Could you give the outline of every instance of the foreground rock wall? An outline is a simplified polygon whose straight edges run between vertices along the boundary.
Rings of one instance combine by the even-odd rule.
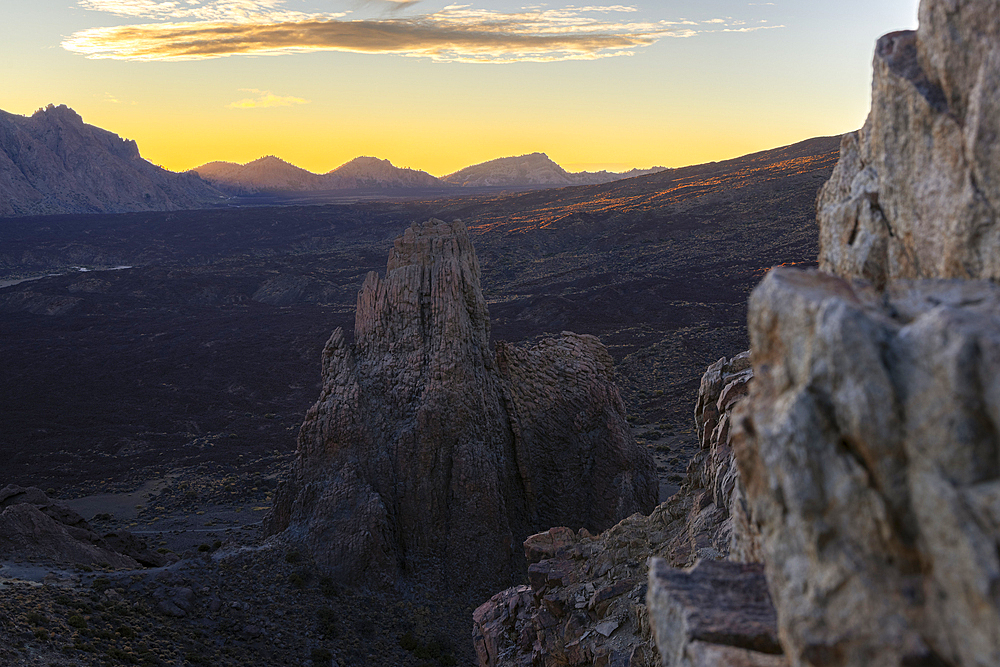
[[[760,543],[784,649],[796,666],[1000,665],[1000,405],[1000,290],[989,279],[1000,278],[1000,227],[997,220],[1000,168],[996,152],[1000,115],[1000,3],[994,1],[923,0],[918,31],[887,34],[877,43],[871,114],[862,130],[843,139],[840,163],[818,199],[822,269],[841,276],[776,268],[752,293],[748,316],[756,377],[750,395],[734,415],[734,447]]]
[[[759,523],[770,590],[777,606],[783,646],[797,665],[1000,665],[1000,440],[997,428],[1000,422],[1000,288],[986,281],[895,281],[881,294],[822,273],[774,269],[754,292],[750,302],[750,327],[756,375],[749,399],[736,410],[745,438],[735,444],[754,519]]]
[[[624,421],[624,408],[612,381],[610,359],[596,338],[568,334],[523,352],[501,345],[498,365],[489,347],[489,318],[479,281],[479,265],[463,223],[434,220],[407,229],[391,251],[384,280],[370,272],[358,296],[354,345],[337,329],[323,353],[323,390],[301,428],[294,475],[280,491],[273,510],[265,521],[265,532],[306,544],[324,570],[346,582],[388,584],[402,581],[463,595],[484,596],[522,579],[525,567],[520,545],[528,535],[564,519],[597,531],[636,511],[650,512],[656,504],[656,478],[651,456],[634,443]]]
[[[862,130],[843,136],[840,162],[819,196],[820,269],[845,276],[862,277],[881,287],[894,278],[952,277],[1000,279],[1000,227],[996,225],[1000,202],[1000,63],[1000,4],[995,0],[926,0],[920,4],[920,29],[887,34],[876,44],[871,112]]]

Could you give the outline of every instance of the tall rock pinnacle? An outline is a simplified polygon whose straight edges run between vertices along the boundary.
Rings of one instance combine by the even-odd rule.
[[[323,352],[323,390],[301,428],[294,478],[287,482],[265,524],[266,533],[281,532],[308,547],[322,567],[342,580],[385,584],[405,578],[434,588],[467,591],[495,590],[508,585],[525,569],[520,543],[545,520],[569,516],[594,529],[605,528],[634,511],[650,511],[656,500],[655,472],[649,455],[632,441],[624,421],[624,410],[610,377],[610,359],[594,337],[569,335],[546,344],[554,349],[544,361],[537,352],[525,351],[517,358],[533,360],[513,367],[537,367],[528,377],[517,376],[517,391],[512,390],[510,362],[502,373],[489,347],[489,317],[479,280],[479,265],[463,223],[433,220],[408,228],[391,249],[384,280],[370,272],[358,296],[354,345],[348,344],[341,329],[334,332]],[[575,432],[571,421],[558,449],[540,423],[559,423],[567,408],[581,415]],[[546,488],[546,474],[564,469],[576,470],[576,484],[569,489],[563,476]],[[523,405],[517,398],[529,395],[538,400]],[[571,376],[574,383],[562,387],[555,382]],[[600,493],[579,492],[592,484]],[[520,435],[530,422],[530,437]],[[607,459],[594,467],[593,458]]]

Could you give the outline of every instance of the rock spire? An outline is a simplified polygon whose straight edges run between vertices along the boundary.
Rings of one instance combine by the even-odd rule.
[[[432,220],[407,229],[390,251],[385,278],[370,272],[359,293],[353,345],[338,328],[323,350],[322,395],[307,414],[300,433],[294,475],[282,489],[265,524],[266,533],[285,532],[286,538],[304,543],[327,571],[345,581],[389,584],[403,579],[438,589],[479,593],[496,591],[519,579],[526,570],[520,545],[529,534],[567,518],[597,531],[636,511],[650,511],[656,502],[656,479],[651,457],[633,442],[625,422],[623,405],[612,380],[610,358],[595,337],[566,334],[527,351],[502,345],[495,359],[489,343],[489,316],[481,288],[478,262],[464,223]]]

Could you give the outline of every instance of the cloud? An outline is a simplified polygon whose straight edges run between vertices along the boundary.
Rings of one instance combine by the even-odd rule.
[[[290,96],[279,96],[275,95],[269,91],[254,89],[238,89],[242,92],[248,92],[257,94],[257,98],[246,98],[230,104],[226,107],[243,109],[256,108],[264,108],[290,106],[309,103],[309,101],[302,98]]]
[[[239,23],[287,21],[293,21],[314,18],[319,15],[285,10],[283,6],[286,0],[79,0],[79,5],[85,9],[113,14],[119,16],[158,20],[181,19],[192,19],[202,21],[218,21]],[[339,17],[345,14],[324,14],[324,18]]]
[[[409,7],[416,4],[422,0],[360,0],[361,4],[368,5],[379,5],[386,6],[391,11],[395,11]]]
[[[61,43],[64,48],[89,58],[146,61],[198,60],[238,55],[268,55],[320,51],[391,54],[452,62],[501,63],[530,61],[545,62],[629,55],[666,37],[688,37],[705,32],[721,32],[737,28],[739,22],[719,19],[705,22],[683,21],[613,21],[608,15],[634,13],[636,8],[619,5],[556,8],[528,8],[515,13],[473,8],[469,5],[451,5],[431,14],[364,20],[344,20],[332,15],[286,18],[280,0],[219,0],[197,4],[151,0],[85,0],[92,9],[99,5],[106,11],[138,12],[144,8],[151,13],[126,15],[165,19],[160,23],[94,28],[76,32]],[[242,18],[210,19],[209,10]],[[261,12],[252,14],[251,5]],[[195,18],[181,22],[177,18]]]

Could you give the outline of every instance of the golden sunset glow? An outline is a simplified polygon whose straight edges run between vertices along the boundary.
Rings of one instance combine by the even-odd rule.
[[[25,115],[48,103],[67,104],[91,123],[137,141],[143,157],[172,170],[185,170],[216,159],[244,163],[271,154],[320,174],[363,154],[440,176],[494,158],[540,151],[563,165],[585,165],[587,170],[680,165],[723,159],[816,136],[836,134],[860,127],[867,112],[871,48],[880,33],[915,24],[916,0],[894,0],[873,8],[856,0],[840,3],[655,2],[651,0],[621,5],[523,5],[505,0],[459,4],[420,0],[10,0],[0,30],[0,47],[12,64],[0,94],[0,109]]]

